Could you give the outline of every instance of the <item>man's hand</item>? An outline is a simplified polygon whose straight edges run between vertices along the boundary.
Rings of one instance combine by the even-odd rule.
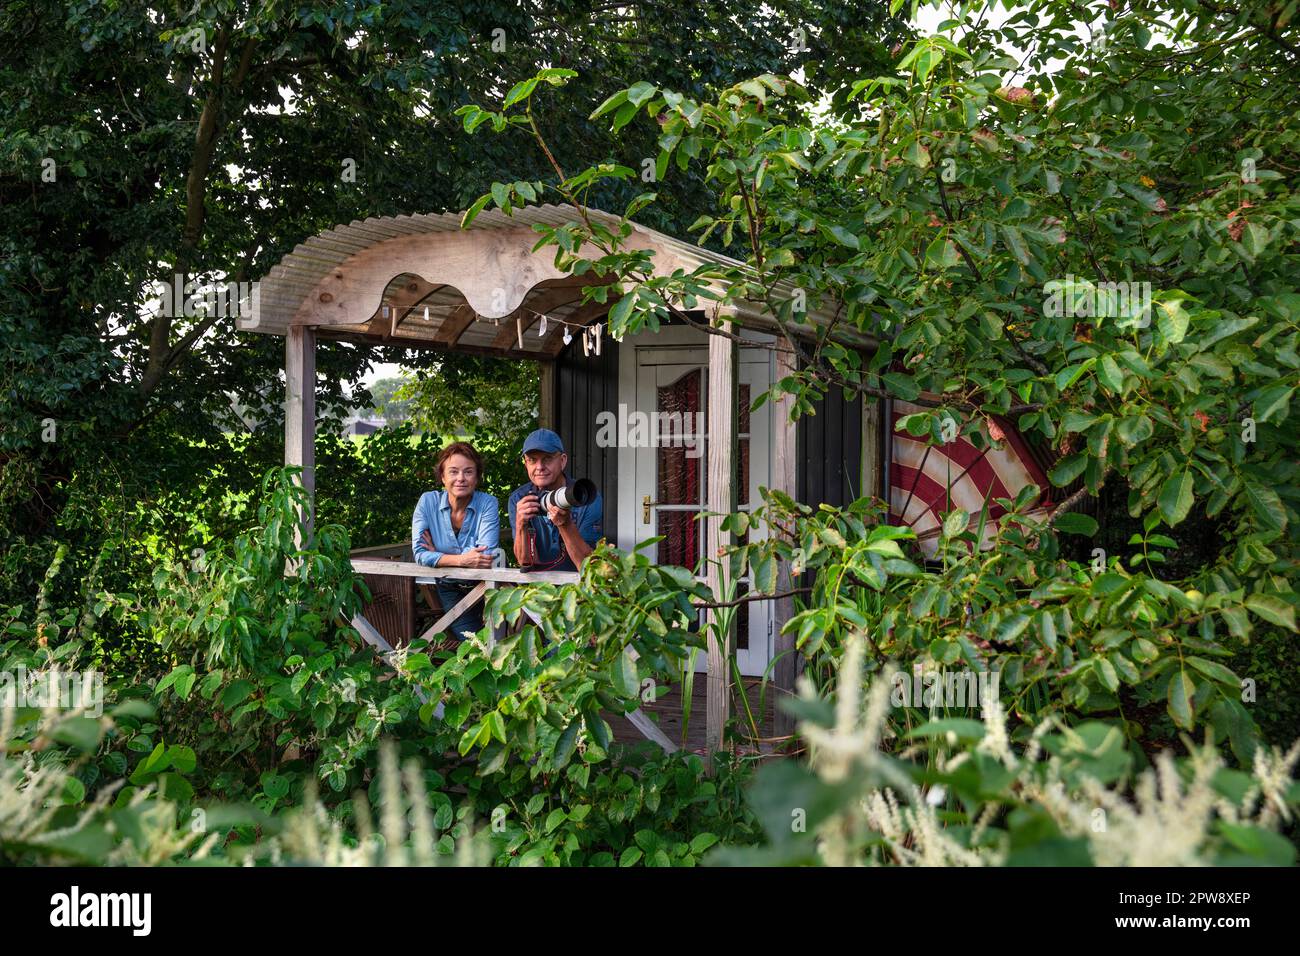
[[[570,510],[552,506],[548,511],[549,518],[559,530],[571,525],[571,512]]]
[[[520,537],[528,520],[542,513],[539,498],[534,494],[529,494],[520,499],[516,505],[516,537]]]

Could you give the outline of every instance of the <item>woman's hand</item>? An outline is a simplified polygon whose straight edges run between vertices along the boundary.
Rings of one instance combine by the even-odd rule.
[[[440,566],[460,567],[478,569],[483,569],[492,567],[493,558],[486,548],[480,546],[476,546],[459,554],[448,554],[443,556]]]

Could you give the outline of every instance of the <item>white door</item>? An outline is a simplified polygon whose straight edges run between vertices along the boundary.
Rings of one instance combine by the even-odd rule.
[[[620,498],[627,502],[632,531],[629,542],[634,545],[654,536],[663,536],[649,555],[656,562],[699,569],[703,545],[704,524],[697,520],[707,498],[707,403],[709,374],[706,347],[661,345],[662,333],[635,347],[635,391],[631,411],[658,414],[659,434],[648,428],[650,440],[628,450],[634,458],[630,496]],[[759,499],[758,488],[770,484],[769,465],[770,404],[750,413],[752,399],[771,386],[771,352],[767,349],[741,349],[739,371],[737,484],[740,510],[750,510]],[[752,602],[738,606],[736,636],[738,664],[743,675],[763,675],[771,658],[771,602]],[[706,670],[706,655],[698,654],[696,670]],[[748,591],[747,582],[740,582],[737,597]]]

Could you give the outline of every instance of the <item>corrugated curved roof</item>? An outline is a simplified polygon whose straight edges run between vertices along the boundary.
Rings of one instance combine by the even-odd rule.
[[[550,278],[530,284],[519,305],[509,308],[505,325],[489,317],[490,309],[470,307],[454,280],[434,284],[437,264],[430,262],[429,275],[416,282],[405,269],[385,279],[382,268],[384,245],[410,250],[410,237],[451,233],[465,234],[467,248],[478,239],[470,233],[558,225],[579,220],[573,206],[544,205],[516,209],[510,217],[498,210],[483,211],[466,231],[461,228],[462,213],[420,214],[370,218],[341,225],[303,241],[258,283],[255,319],[239,323],[242,330],[283,335],[292,324],[323,324],[303,318],[316,305],[314,293],[327,302],[330,297],[317,292],[331,281],[331,272],[363,253],[371,263],[367,281],[379,307],[363,322],[329,325],[330,333],[376,341],[544,357],[554,340],[534,335],[524,336],[521,350],[514,320],[525,314],[531,327],[543,313],[553,320],[595,321],[600,316],[581,306],[581,285],[591,280],[562,277],[554,270],[552,250],[541,250],[529,259],[530,272],[535,265]],[[743,267],[739,261],[633,223],[634,236],[676,261],[670,265],[691,270],[707,263]],[[730,310],[741,325],[765,331],[777,330],[763,306],[742,304]],[[607,227],[617,227],[621,217],[590,208],[586,214]],[[828,313],[809,312],[810,325],[818,325],[831,320]],[[787,297],[795,291],[788,284],[777,292]],[[559,291],[567,285],[572,293]]]

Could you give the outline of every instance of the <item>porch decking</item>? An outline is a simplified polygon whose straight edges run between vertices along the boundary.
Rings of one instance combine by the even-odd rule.
[[[641,712],[652,719],[672,742],[687,751],[702,755],[706,754],[706,715],[707,699],[705,674],[697,674],[693,687],[690,717],[684,744],[682,733],[684,718],[682,688],[674,685],[655,702],[641,705]],[[759,678],[745,678],[745,693],[759,733],[758,742],[738,745],[741,749],[768,752],[781,742],[773,740],[773,705],[777,690],[770,681],[764,690]],[[630,744],[647,740],[626,717],[605,713],[617,741]],[[740,722],[744,737],[753,736],[744,709],[739,706],[739,696],[734,687],[732,715]]]

